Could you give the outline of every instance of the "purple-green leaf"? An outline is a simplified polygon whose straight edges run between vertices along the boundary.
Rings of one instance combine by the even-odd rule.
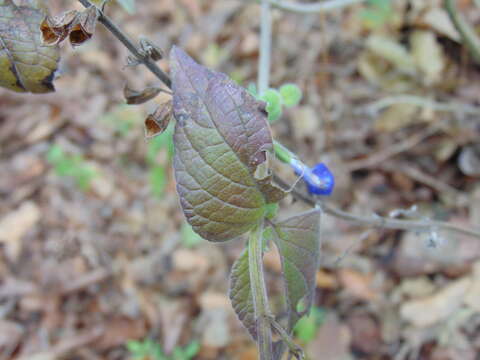
[[[287,306],[288,320],[287,331],[290,332],[298,319],[309,311],[312,305],[315,291],[315,276],[319,264],[320,242],[319,234],[320,226],[320,209],[316,209],[297,215],[277,223],[273,227],[273,239],[278,249],[281,258],[283,275],[285,283],[285,291]],[[298,311],[301,305],[302,310]]]
[[[213,241],[225,241],[236,237],[252,229],[266,215],[266,204],[279,201],[285,194],[282,190],[272,184],[267,162],[267,154],[273,147],[272,140],[264,109],[264,104],[258,101],[224,74],[212,71],[198,64],[181,49],[173,46],[170,55],[170,60],[173,95],[173,112],[176,122],[174,137],[175,150],[174,165],[177,188],[183,210],[188,221],[196,232],[204,238]]]
[[[233,265],[230,275],[230,282],[229,295],[234,309],[239,319],[249,332],[253,339],[257,339],[257,334],[255,317],[254,306],[250,284],[249,263],[248,249],[247,247]]]

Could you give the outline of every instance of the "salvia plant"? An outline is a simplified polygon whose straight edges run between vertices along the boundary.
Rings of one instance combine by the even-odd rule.
[[[79,0],[87,9],[83,11],[70,11],[54,18],[46,15],[42,9],[16,4],[11,0],[0,0],[0,65],[0,85],[15,91],[38,93],[54,91],[53,80],[59,57],[58,44],[66,39],[74,46],[79,46],[91,38],[98,20],[133,54],[126,60],[130,66],[143,64],[169,88],[151,87],[138,91],[125,86],[124,93],[128,104],[140,104],[151,99],[162,91],[171,93],[172,100],[149,115],[145,121],[146,138],[156,137],[147,154],[148,162],[154,164],[155,154],[164,144],[173,156],[173,166],[180,203],[189,226],[188,230],[209,241],[220,242],[248,237],[245,248],[231,268],[229,296],[236,314],[257,344],[261,360],[280,359],[287,350],[289,357],[303,358],[303,351],[292,340],[292,332],[297,321],[310,310],[313,304],[315,288],[315,276],[319,263],[321,210],[315,197],[330,195],[334,187],[334,177],[326,165],[321,163],[310,167],[272,137],[268,123],[279,119],[283,108],[297,105],[303,95],[295,84],[286,84],[277,89],[268,88],[269,50],[268,38],[270,2],[291,11],[319,11],[362,1],[358,0],[331,1],[310,6],[295,5],[271,0],[262,0],[262,25],[259,88],[250,87],[248,91],[237,84],[226,75],[209,69],[197,63],[181,48],[173,46],[169,54],[170,77],[154,63],[164,57],[162,51],[146,39],[141,39],[138,47],[99,9],[86,0]],[[308,194],[308,202],[315,205],[311,210],[282,219],[277,216],[278,203],[290,192],[285,185],[279,186],[270,165],[274,158],[283,162],[305,183]],[[441,228],[478,237],[478,232],[435,221],[406,221],[377,217],[368,218],[356,216],[325,206],[326,211],[335,216],[365,224],[401,229],[424,231]],[[284,288],[283,305],[273,311],[269,302],[263,266],[263,253],[273,243],[281,259]],[[73,163],[74,171],[65,163],[70,162],[61,149],[51,148],[47,159],[63,174],[79,178],[86,185],[92,175],[83,168],[79,159]],[[152,350],[162,359],[164,355],[159,346],[131,343],[129,348],[140,357]],[[173,151],[168,134],[173,131]],[[370,1],[381,10],[380,1]],[[159,177],[163,189],[163,170]],[[174,127],[168,125],[171,119],[175,120]],[[124,6],[133,1],[121,1]],[[316,323],[309,327],[315,329]]]
[[[282,161],[289,163],[297,174],[304,177],[311,194],[329,194],[333,187],[333,176],[323,164],[310,169],[285,148],[273,142],[267,119],[268,115],[265,102],[260,101],[225,75],[208,69],[197,63],[179,47],[173,47],[170,53],[170,62],[173,98],[173,116],[176,121],[174,136],[175,153],[173,163],[179,198],[184,214],[195,232],[205,239],[216,242],[221,242],[238,238],[245,234],[249,237],[247,246],[232,267],[230,279],[230,299],[237,315],[258,345],[261,356],[265,359],[279,359],[286,348],[300,359],[302,352],[289,337],[297,320],[308,312],[312,306],[319,255],[320,209],[314,209],[283,220],[277,220],[276,213],[277,203],[288,193],[272,181],[273,175],[268,162],[277,153]],[[274,314],[269,306],[262,261],[265,241],[272,239],[281,256],[285,296],[284,308]],[[281,338],[275,343],[272,339],[272,331]]]

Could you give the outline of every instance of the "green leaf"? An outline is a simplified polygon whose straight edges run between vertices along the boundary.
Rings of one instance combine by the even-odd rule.
[[[293,84],[284,84],[279,90],[283,100],[284,105],[288,107],[292,107],[298,105],[302,97],[302,93],[300,89],[297,85]]]
[[[268,121],[273,122],[279,119],[282,113],[282,97],[279,91],[273,89],[269,89],[259,96],[260,100],[263,100],[267,104],[265,108],[268,114]]]
[[[285,292],[287,304],[288,322],[287,331],[290,332],[297,320],[309,311],[313,302],[315,290],[315,277],[319,262],[320,242],[319,238],[320,216],[320,209],[316,209],[294,216],[273,225],[273,239],[279,251],[281,259],[283,275],[285,283]],[[303,311],[298,311],[297,306],[301,303],[303,307]]]
[[[149,173],[149,177],[151,189],[153,194],[157,196],[159,196],[163,195],[167,182],[167,178],[165,169],[163,166],[159,165],[155,165],[150,169]]]
[[[122,7],[122,8],[130,14],[134,14],[136,10],[136,7],[135,0],[117,0],[117,1]]]
[[[262,104],[224,74],[212,71],[198,64],[183,51],[177,47],[173,47],[170,56],[170,60],[173,94],[173,111],[176,121],[174,137],[175,150],[174,165],[177,189],[185,216],[196,232],[205,239],[212,241],[225,241],[236,237],[250,230],[266,215],[266,204],[279,201],[286,193],[271,183],[272,177],[268,167],[267,152],[273,149],[272,139]]]
[[[255,83],[249,83],[247,89],[246,89],[253,97],[257,98],[258,94],[258,91]]]
[[[174,153],[173,136],[174,126],[172,122],[171,122],[163,133],[151,139],[148,144],[147,154],[146,159],[147,157],[147,162],[151,165],[156,163],[156,157],[159,151],[165,148],[168,152],[169,158],[172,158]]]
[[[253,298],[252,297],[249,268],[249,262],[248,249],[247,247],[233,265],[230,276],[229,296],[231,300],[234,310],[239,319],[251,335],[254,340],[257,337]]]
[[[294,331],[296,338],[307,344],[315,338],[319,328],[324,321],[325,317],[325,311],[322,309],[317,307],[313,307],[310,312],[310,314],[306,315],[299,320],[295,326]]]
[[[192,248],[196,246],[201,242],[202,238],[198,234],[194,232],[191,226],[186,222],[182,225],[181,230],[181,234],[182,244],[188,248]]]
[[[46,157],[48,162],[52,164],[58,163],[60,161],[64,158],[64,153],[62,149],[59,145],[55,144],[51,145],[47,152]]]

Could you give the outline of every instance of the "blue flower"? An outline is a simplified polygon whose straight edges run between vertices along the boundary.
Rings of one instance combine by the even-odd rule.
[[[310,168],[297,159],[292,159],[290,163],[296,175],[301,176],[305,182],[307,186],[309,193],[317,195],[330,195],[333,191],[335,184],[334,176],[328,168],[324,163],[320,163],[316,164],[313,168]]]

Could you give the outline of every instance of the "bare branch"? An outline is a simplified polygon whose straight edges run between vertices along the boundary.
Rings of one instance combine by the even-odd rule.
[[[357,4],[364,2],[366,0],[334,0],[324,1],[316,3],[310,4],[305,4],[284,0],[266,0],[273,6],[284,10],[301,13],[319,13],[342,8],[350,5]]]

